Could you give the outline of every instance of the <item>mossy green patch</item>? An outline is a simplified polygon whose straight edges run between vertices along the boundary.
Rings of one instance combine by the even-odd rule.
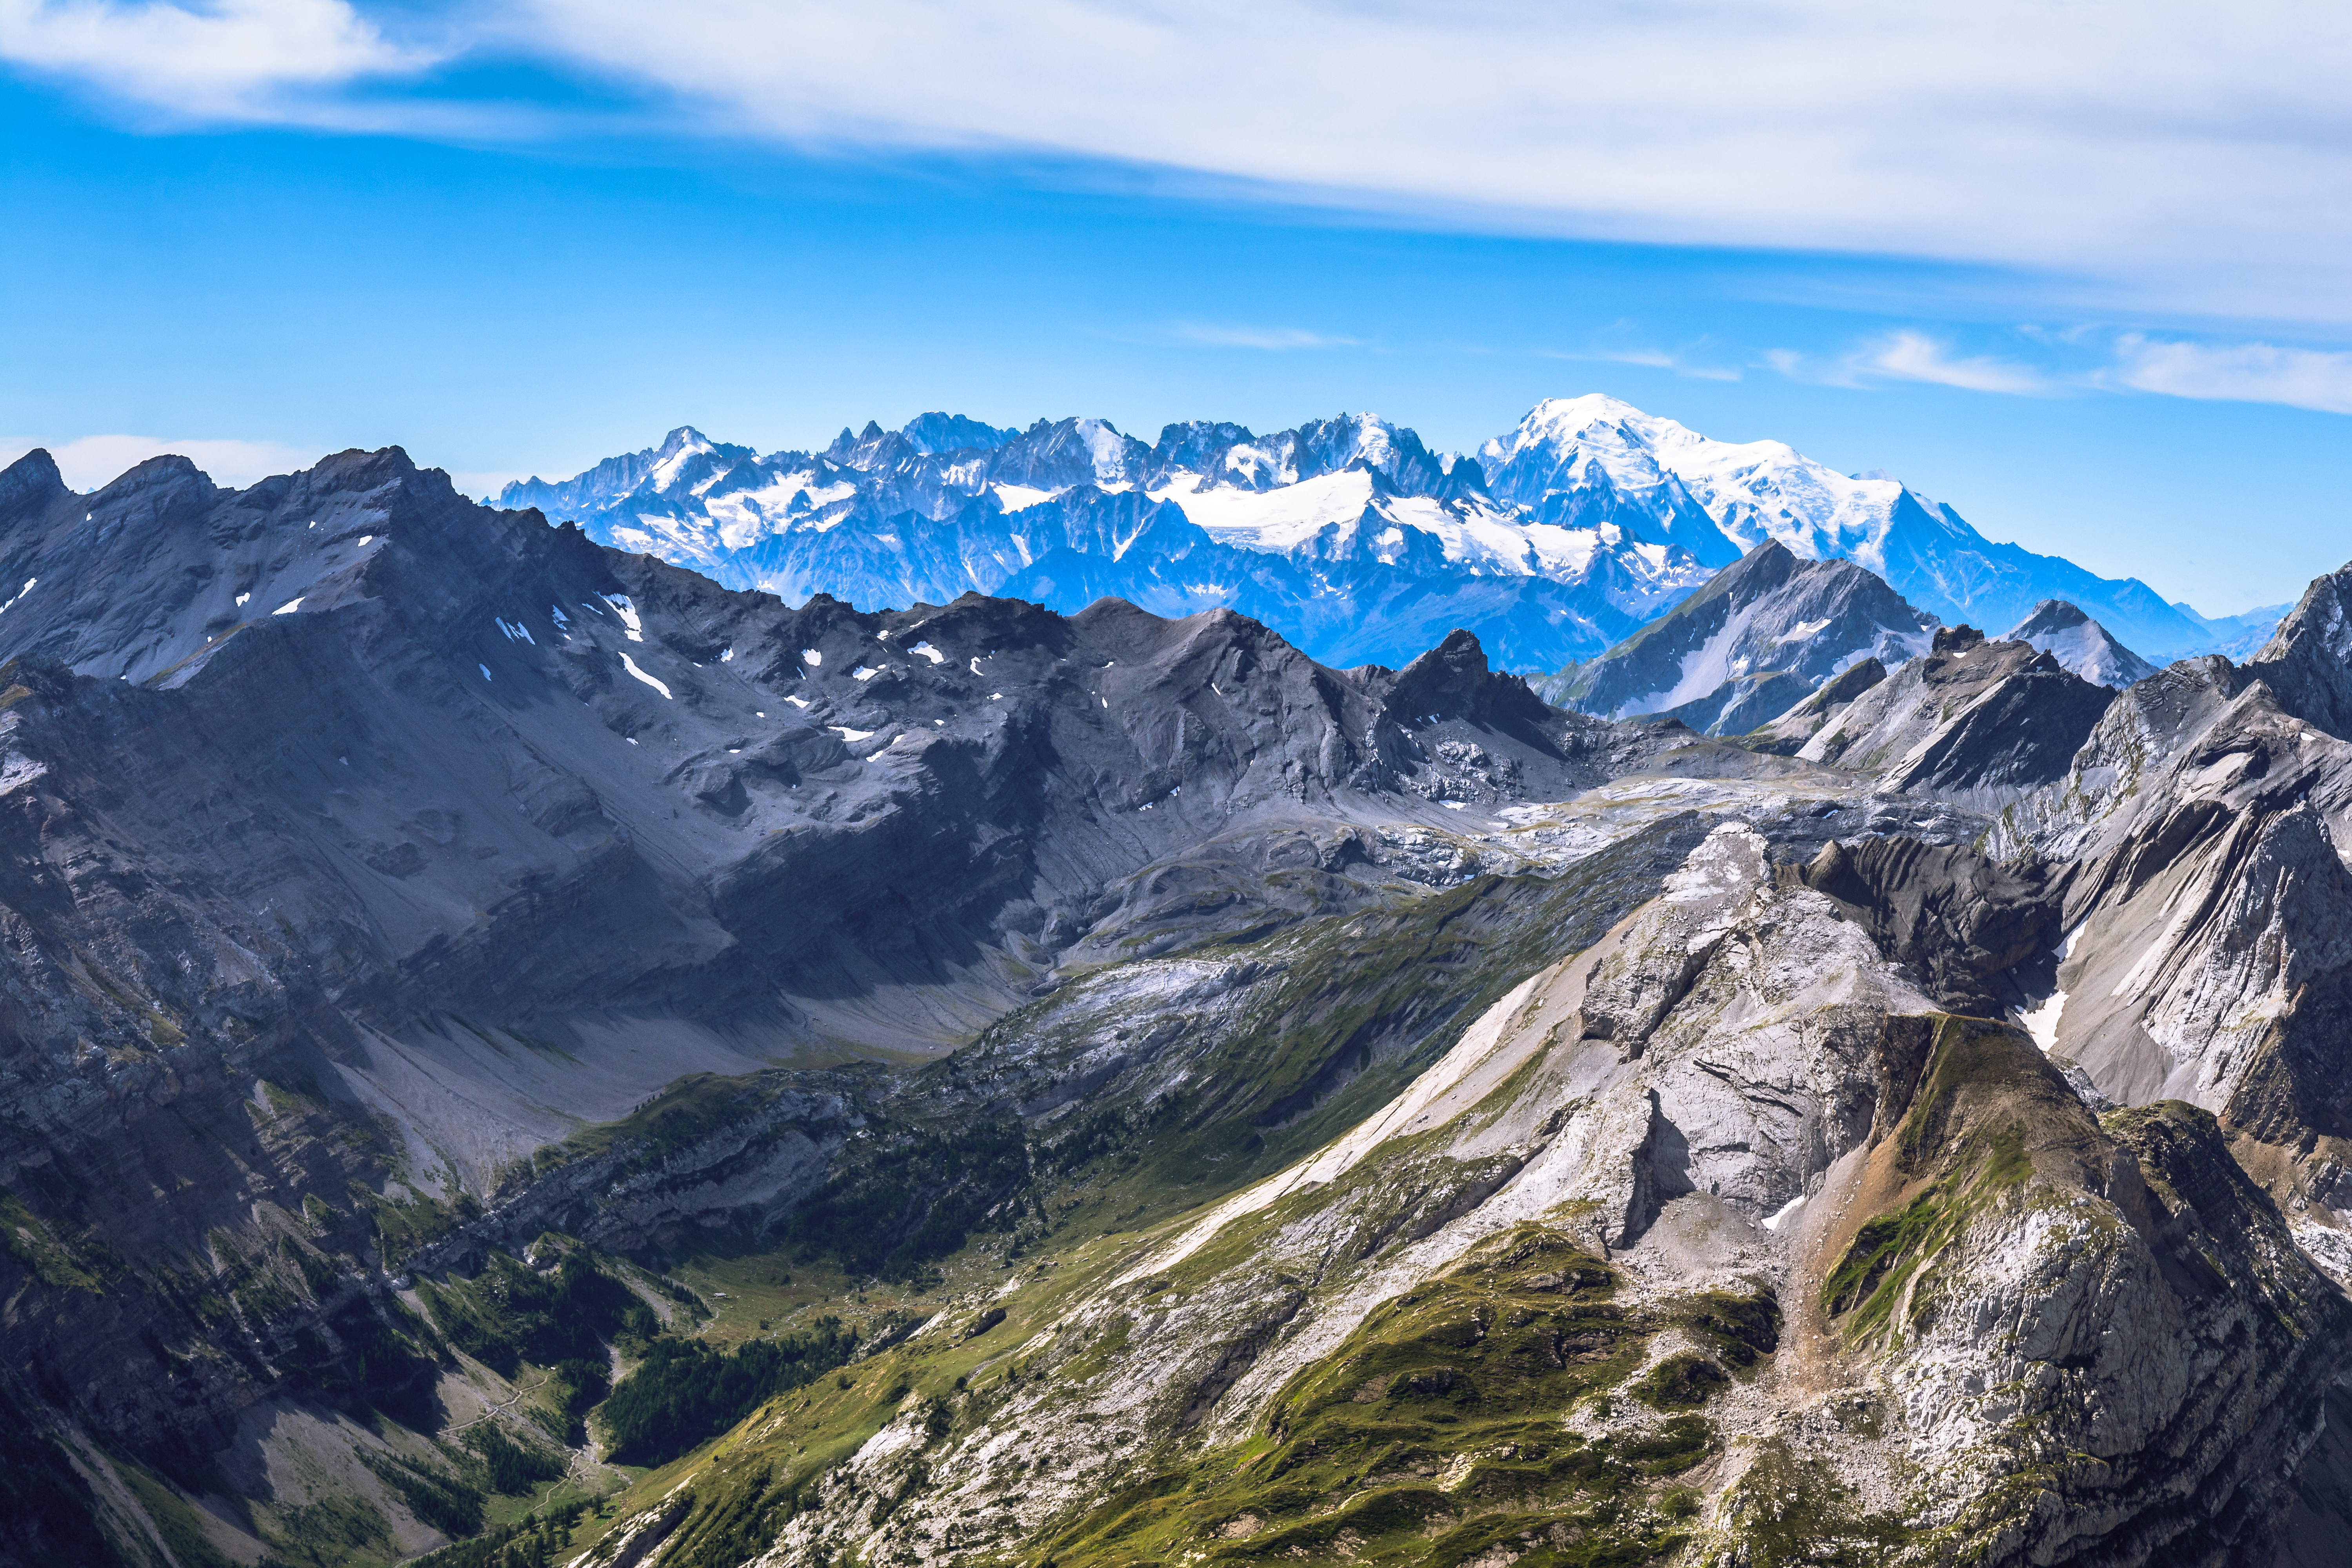
[[[132,1492],[180,1568],[233,1568],[229,1559],[220,1551],[204,1527],[204,1514],[160,1479],[135,1463],[116,1459],[114,1468]]]
[[[1685,1409],[1700,1406],[1729,1381],[1722,1368],[1707,1356],[1693,1352],[1683,1352],[1664,1358],[1630,1385],[1629,1392],[1637,1399],[1659,1410]]]
[[[104,1289],[98,1276],[84,1265],[72,1249],[58,1239],[44,1222],[5,1189],[0,1189],[0,1239],[11,1256],[32,1271],[45,1284],[60,1289],[77,1289],[100,1294]]]
[[[1614,1304],[1615,1274],[1564,1232],[1527,1225],[1486,1241],[1446,1272],[1378,1307],[1336,1351],[1298,1373],[1271,1404],[1263,1437],[1142,1479],[1054,1534],[1043,1549],[1060,1566],[1156,1563],[1204,1552],[1211,1562],[1339,1553],[1365,1563],[1460,1563],[1500,1546],[1535,1563],[1645,1563],[1670,1552],[1681,1537],[1660,1502],[1661,1479],[1700,1461],[1715,1446],[1706,1422],[1692,1416],[1634,1431],[1622,1447],[1591,1445],[1561,1426],[1561,1415],[1583,1397],[1619,1385],[1640,1365],[1654,1327]]]

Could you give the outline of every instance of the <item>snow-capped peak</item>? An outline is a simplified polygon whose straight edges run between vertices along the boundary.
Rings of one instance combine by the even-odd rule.
[[[716,452],[716,445],[690,426],[678,427],[668,434],[657,453],[648,479],[656,492],[667,492],[677,480],[682,469],[696,458]]]
[[[1648,415],[1613,397],[1589,395],[1540,402],[1508,437],[1488,442],[1479,454],[1491,479],[1508,466],[1539,456],[1566,469],[1579,457],[1603,469],[1621,488],[1641,488],[1671,474],[1742,552],[1770,537],[1805,559],[1851,558],[1884,573],[1885,542],[1905,488],[1893,479],[1849,477],[1805,457],[1781,441],[1727,442],[1703,436],[1671,419]]]

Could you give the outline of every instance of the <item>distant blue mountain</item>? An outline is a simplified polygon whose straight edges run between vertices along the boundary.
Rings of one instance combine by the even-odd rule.
[[[681,426],[655,447],[610,458],[567,480],[509,483],[497,501],[580,522],[593,538],[798,602],[819,591],[866,607],[946,602],[969,590],[1025,597],[1067,613],[1110,595],[1166,615],[1223,604],[1263,620],[1323,662],[1403,664],[1457,626],[1475,631],[1499,667],[1547,672],[1597,655],[1662,614],[1762,540],[1775,539],[1801,559],[1849,559],[1881,575],[1915,606],[1941,620],[2007,627],[2052,598],[2075,603],[2131,646],[2165,659],[2254,637],[2258,616],[2212,623],[2132,579],[2108,581],[2061,559],[1985,540],[1954,510],[1887,479],[1842,476],[1778,443],[1722,444],[1604,396],[1548,401],[1473,458],[1431,452],[1413,432],[1370,415],[1339,416],[1263,437],[1231,422],[1171,424],[1149,445],[1097,418],[1043,419],[1018,432],[948,413],[925,413],[898,430],[845,428],[824,451],[759,453]]]

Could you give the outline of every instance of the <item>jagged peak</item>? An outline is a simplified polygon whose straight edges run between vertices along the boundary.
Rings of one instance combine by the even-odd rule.
[[[2069,601],[2053,598],[2041,601],[2032,613],[2007,634],[2008,640],[2026,640],[2037,634],[2063,631],[2087,625],[2097,625],[2088,614]]]
[[[16,510],[69,493],[52,455],[46,448],[35,447],[0,471],[0,512]]]

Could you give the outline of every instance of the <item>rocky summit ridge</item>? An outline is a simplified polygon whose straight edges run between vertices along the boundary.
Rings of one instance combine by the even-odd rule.
[[[958,496],[946,538],[1096,596],[1068,608],[900,580],[889,609],[727,584],[536,510],[483,508],[391,447],[229,491],[171,458],[80,496],[36,452],[0,475],[0,1563],[666,1568],[859,1563],[2072,1564],[2300,1568],[2352,1553],[2352,1132],[2344,1089],[2352,798],[2352,569],[2318,581],[2244,664],[2216,653],[2138,670],[2095,605],[2033,604],[1997,638],[1880,579],[1906,551],[1902,498],[1580,399],[1471,461],[1375,422],[1174,427],[1151,447],[1089,420],[1013,431],[943,416],[843,434],[782,506],[834,520],[761,537],[856,542],[871,496]],[[1637,495],[1658,550],[1714,574],[1578,665],[1580,710],[1551,705],[1438,603],[1412,657],[1338,668],[1231,606],[1104,596],[1099,574],[1163,541],[1279,563],[1421,516],[1441,545],[1607,529],[1605,495]],[[767,460],[686,433],[537,499],[712,494]],[[1729,489],[1831,500],[1811,527],[1881,556],[1795,549]],[[1369,498],[1353,533],[1270,508],[1315,483]]]

